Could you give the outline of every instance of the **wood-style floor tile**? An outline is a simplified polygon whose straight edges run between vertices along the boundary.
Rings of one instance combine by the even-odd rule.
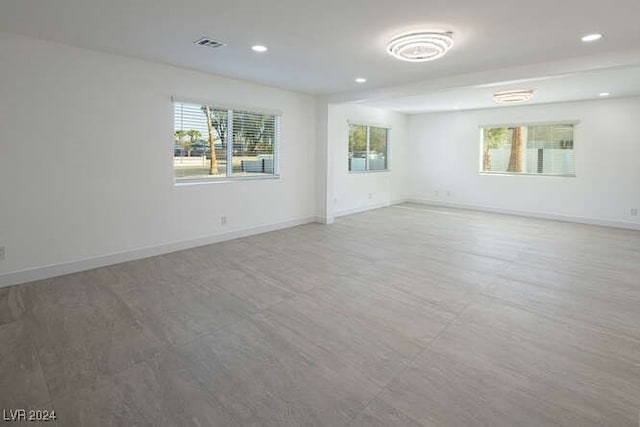
[[[19,286],[13,286],[11,287],[0,288],[0,325],[12,322],[21,318],[24,311],[24,305],[19,290]]]
[[[336,426],[345,425],[363,409],[366,401],[374,395],[370,388],[316,364],[313,359],[300,352],[292,342],[282,338],[281,333],[266,322],[255,320],[239,322],[223,330],[216,331],[181,348],[180,353],[189,361],[189,365],[202,384],[236,421],[236,425],[287,426]]]
[[[40,363],[32,342],[32,338],[25,327],[24,321],[20,320],[0,326],[0,410],[4,409],[9,410],[33,408],[45,409],[45,404],[50,401],[50,397]]]
[[[379,399],[374,399],[368,406],[348,427],[423,427],[426,425],[416,421],[392,406]]]
[[[119,372],[139,361],[148,358],[162,347],[162,343],[142,324],[136,319],[130,309],[109,289],[105,271],[92,271],[25,285],[20,289],[25,305],[25,331],[34,341],[50,391],[53,395],[71,388],[83,387],[104,376]]]
[[[39,409],[55,409],[63,426],[400,426],[637,426],[640,392],[640,232],[411,204],[402,205],[339,218],[330,226],[310,224],[0,290],[0,405]]]
[[[528,310],[554,318],[564,323],[571,322],[598,329],[614,335],[623,335],[640,341],[640,286],[635,287],[618,284],[613,284],[609,281],[595,279],[588,277],[578,278],[563,276],[554,281],[541,284],[536,284],[503,278],[498,278],[488,289],[485,293],[522,306]]]
[[[567,324],[538,315],[497,299],[483,297],[473,304],[441,334],[410,368],[396,377],[380,395],[380,399],[426,425],[482,425],[503,426],[530,425],[535,419],[535,425],[616,426],[634,426],[637,422],[637,404],[640,398],[640,342],[604,333],[585,327]]]
[[[153,283],[137,282],[115,283],[109,285],[110,289],[130,308],[134,318],[164,342],[174,345],[179,345],[190,341],[209,332],[214,329],[220,328],[246,317],[253,312],[253,307],[223,290],[215,287],[202,287],[195,281],[182,277],[171,281],[157,280]]]
[[[89,427],[118,426],[199,426],[223,427],[240,425],[211,394],[201,386],[199,376],[193,374],[185,359],[173,351],[167,351],[130,367],[124,371],[104,378],[87,387],[69,390],[56,396],[54,402],[60,425]]]

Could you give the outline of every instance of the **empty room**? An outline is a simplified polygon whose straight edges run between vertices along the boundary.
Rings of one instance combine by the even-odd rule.
[[[209,426],[446,427],[639,426],[640,418],[640,133],[640,1],[589,1],[437,0],[365,1],[246,0],[235,2],[188,0],[1,0],[0,11],[0,425],[115,426]]]

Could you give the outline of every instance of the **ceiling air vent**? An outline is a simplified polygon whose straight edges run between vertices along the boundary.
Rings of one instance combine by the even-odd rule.
[[[213,48],[217,48],[225,46],[226,44],[207,37],[204,37],[194,42],[196,44],[201,46],[205,46]]]

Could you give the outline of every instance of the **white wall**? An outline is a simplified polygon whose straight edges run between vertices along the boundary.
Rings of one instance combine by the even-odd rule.
[[[640,141],[636,123],[640,113],[640,98],[410,116],[353,104],[330,104],[310,96],[168,66],[0,33],[0,245],[6,248],[6,260],[0,260],[0,286],[232,237],[318,219],[330,221],[333,216],[382,206],[408,198],[464,206],[570,218],[633,227],[640,226],[640,218],[630,216],[630,207],[640,208]],[[260,181],[174,186],[172,171],[172,94],[187,99],[282,111],[281,179]],[[547,121],[580,120],[576,130],[577,178],[479,175],[479,125]],[[389,172],[352,174],[348,173],[348,120],[391,127]],[[228,216],[228,225],[220,226],[221,215]]]
[[[640,208],[640,133],[637,128],[640,115],[640,98],[630,98],[571,103],[501,108],[463,112],[414,115],[410,117],[411,183],[412,199],[496,210],[535,214],[543,216],[561,216],[578,221],[637,228],[640,224],[640,217],[631,217],[630,208]],[[532,176],[492,176],[479,174],[480,154],[479,146],[480,136],[479,126],[486,125],[576,120],[581,121],[575,128],[576,178]]]
[[[331,177],[330,172],[332,164],[329,161],[329,145],[327,140],[328,130],[328,119],[329,105],[322,97],[318,97],[316,101],[316,158],[315,169],[316,173],[315,177],[316,185],[315,191],[316,199],[316,219],[318,222],[328,224],[333,222],[333,215],[331,207],[328,203],[328,190]]]
[[[0,284],[70,271],[81,266],[73,264],[61,269],[36,270],[36,274],[10,274],[16,272],[153,247],[177,248],[168,244],[209,238],[226,232],[306,222],[315,216],[315,98],[309,96],[153,63],[80,49],[0,32],[0,246],[6,246],[6,259],[0,262]],[[281,180],[174,186],[172,167],[172,95],[226,105],[235,105],[282,111]],[[228,216],[228,225],[220,226],[220,215]]]
[[[328,129],[328,137],[331,181],[328,190],[328,204],[334,216],[338,216],[367,209],[384,206],[403,200],[407,197],[407,176],[408,116],[390,111],[353,104],[335,104],[329,106]],[[348,121],[391,128],[388,143],[389,156],[388,161],[389,172],[348,173]]]

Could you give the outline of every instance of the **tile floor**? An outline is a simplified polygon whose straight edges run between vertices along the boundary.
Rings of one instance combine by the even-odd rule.
[[[332,226],[312,224],[81,273],[0,289],[0,409],[28,408],[55,409],[59,426],[639,426],[640,406],[640,232],[407,204],[341,218]]]

